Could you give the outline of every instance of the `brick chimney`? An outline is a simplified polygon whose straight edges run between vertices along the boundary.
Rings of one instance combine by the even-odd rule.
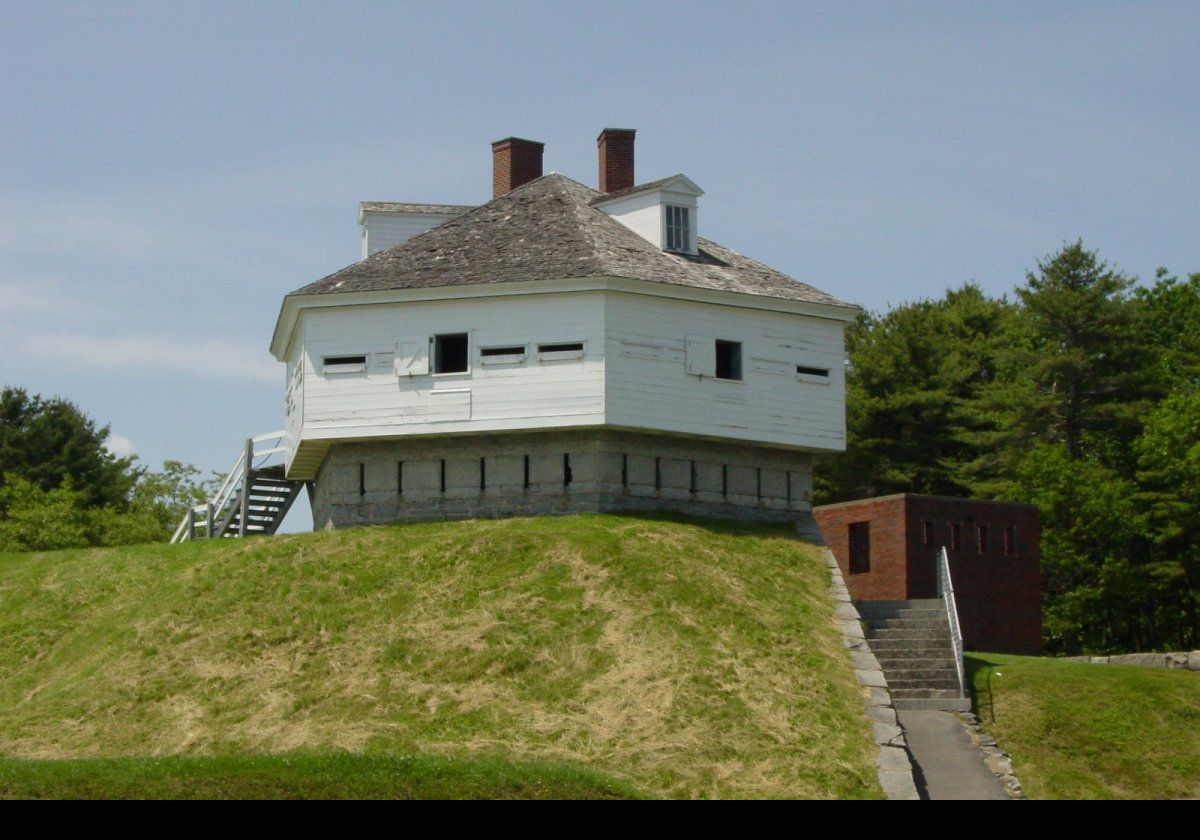
[[[512,137],[496,141],[492,144],[493,160],[493,197],[499,197],[528,182],[542,176],[544,143]]]
[[[605,194],[634,186],[634,145],[635,129],[626,129],[604,128],[598,138],[599,176],[599,191]]]

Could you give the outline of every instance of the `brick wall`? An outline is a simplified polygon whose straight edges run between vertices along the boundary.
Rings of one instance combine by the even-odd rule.
[[[949,527],[954,522],[960,526],[961,544],[948,552],[965,644],[968,649],[1037,655],[1041,653],[1041,633],[1040,524],[1036,508],[1031,505],[910,495],[907,509],[910,552],[909,597],[936,597],[936,553],[943,544],[949,546]],[[934,540],[930,546],[923,543],[923,522],[933,522]],[[1006,553],[1004,530],[1014,528],[1015,542],[1010,553]],[[987,550],[979,551],[978,527],[987,528]]]
[[[838,561],[852,597],[856,600],[907,600],[907,553],[905,543],[904,496],[891,496],[838,505],[822,506],[814,509],[814,517],[825,541]],[[870,572],[850,573],[849,524],[858,522],[870,522]]]
[[[822,534],[842,568],[852,595],[856,600],[901,600],[937,597],[936,558],[941,545],[950,546],[952,525],[959,528],[959,545],[948,552],[965,643],[968,649],[1028,654],[1041,653],[1040,525],[1034,506],[977,500],[903,494],[815,508],[814,516]],[[853,522],[870,522],[871,555],[869,572],[850,574],[848,527]],[[1010,551],[1006,550],[1005,531],[1011,526],[1015,540]],[[986,527],[987,545],[983,552],[979,545],[979,526]],[[926,543],[926,522],[931,526],[930,540]]]

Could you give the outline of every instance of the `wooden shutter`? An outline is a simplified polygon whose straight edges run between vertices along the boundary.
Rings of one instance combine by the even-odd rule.
[[[686,341],[686,373],[693,375],[714,377],[716,370],[716,363],[715,344],[714,340],[706,338],[694,338],[688,337]]]
[[[429,374],[429,342],[427,338],[404,340],[398,343],[395,361],[395,371],[398,376],[413,376]]]

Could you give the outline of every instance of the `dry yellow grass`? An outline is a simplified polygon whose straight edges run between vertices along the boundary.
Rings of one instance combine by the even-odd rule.
[[[34,758],[205,755],[335,749],[372,753],[418,752],[455,757],[483,756],[584,764],[664,796],[878,796],[869,728],[829,602],[827,574],[815,550],[784,531],[633,517],[589,516],[372,528],[258,540],[0,557],[0,756]]]

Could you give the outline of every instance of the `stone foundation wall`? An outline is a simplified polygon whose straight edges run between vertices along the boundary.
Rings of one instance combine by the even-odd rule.
[[[390,522],[591,512],[665,510],[697,515],[757,521],[806,523],[811,517],[812,456],[803,452],[616,431],[558,431],[338,444],[332,446],[316,478],[312,504],[315,529]]]

